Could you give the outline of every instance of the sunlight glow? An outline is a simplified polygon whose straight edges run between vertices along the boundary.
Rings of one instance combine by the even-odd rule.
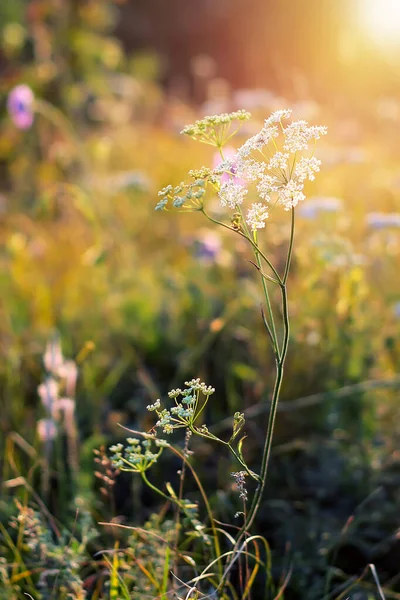
[[[360,7],[361,15],[364,21],[368,34],[378,42],[382,44],[391,44],[396,43],[400,45],[400,0],[360,0]]]

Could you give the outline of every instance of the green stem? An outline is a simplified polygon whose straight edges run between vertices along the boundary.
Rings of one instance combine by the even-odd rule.
[[[173,497],[166,494],[161,490],[152,484],[148,479],[144,471],[140,471],[143,480],[150,489],[151,489],[159,495],[169,502],[172,502],[176,504],[180,509],[182,509],[182,505]]]
[[[229,231],[238,232],[234,228],[220,221],[215,219],[208,214],[203,206],[201,210],[201,211],[209,220],[215,224],[219,225],[229,230]]]
[[[195,426],[191,423],[187,423],[186,425],[192,432],[192,433],[208,440],[212,440],[223,445],[228,447],[230,451],[234,456],[239,463],[246,471],[249,476],[258,481],[260,480],[259,476],[250,469],[247,465],[244,460],[241,459],[239,455],[235,450],[230,443],[225,441],[221,439],[209,432],[203,433]]]
[[[281,285],[283,282],[279,274],[268,258],[266,256],[258,247],[251,238],[246,235],[245,233],[226,224],[220,221],[215,219],[208,214],[203,206],[200,210],[210,221],[240,235],[248,241],[252,246],[254,250],[258,252],[258,253],[270,268],[274,274],[278,284]]]
[[[264,320],[265,326],[266,326],[272,342],[275,355],[278,356],[279,354],[279,347],[276,330],[274,318],[271,304],[269,294],[266,280],[262,273],[260,255],[259,251],[254,249],[255,258],[261,275],[262,285],[267,307],[270,320],[270,325],[266,319]],[[255,239],[255,243],[258,249],[256,237]]]
[[[239,234],[247,240],[249,241],[249,242],[252,246],[254,250],[268,265],[274,274],[278,282],[278,284],[282,284],[283,282],[279,274],[271,262],[266,256],[260,249],[254,241],[244,233],[240,231],[238,231]]]
[[[238,454],[230,444],[228,442],[228,447],[229,449],[236,459],[241,465],[245,470],[249,476],[259,482],[261,481],[261,479],[259,475],[250,470],[246,463],[242,460]]]
[[[255,492],[252,503],[247,515],[246,521],[239,532],[236,543],[237,548],[252,525],[256,517],[261,504],[263,492],[265,487],[272,444],[280,392],[284,372],[284,368],[288,347],[290,331],[289,322],[287,287],[286,283],[290,267],[293,249],[294,235],[294,209],[292,209],[291,230],[285,270],[284,279],[281,284],[283,323],[284,332],[281,351],[277,358],[277,367],[275,383],[271,401],[271,405],[266,435],[262,457],[260,473],[260,482]],[[220,583],[220,589],[223,589],[227,577],[231,566],[229,564]]]
[[[295,226],[295,212],[294,208],[292,208],[291,213],[291,231],[288,251],[286,263],[285,268],[284,275],[282,280],[283,284],[286,284],[289,272],[291,261],[293,249],[294,236]]]
[[[284,330],[281,353],[277,362],[277,367],[276,378],[271,402],[271,406],[266,437],[263,452],[260,473],[261,482],[257,489],[250,509],[248,515],[246,527],[250,528],[257,514],[261,501],[265,485],[271,451],[276,417],[280,393],[289,341],[290,331],[287,288],[286,282],[289,271],[293,248],[294,236],[294,209],[292,209],[291,231],[285,271],[284,282],[281,287],[283,319],[283,326]]]
[[[206,493],[200,480],[195,470],[192,466],[188,459],[178,450],[171,445],[171,450],[178,456],[183,460],[189,469],[198,487],[204,502],[206,510],[210,523],[211,528],[213,533],[214,547],[215,553],[215,559],[221,555],[221,549],[219,541],[218,534],[216,529],[211,507]],[[219,573],[222,577],[222,566],[219,560]]]

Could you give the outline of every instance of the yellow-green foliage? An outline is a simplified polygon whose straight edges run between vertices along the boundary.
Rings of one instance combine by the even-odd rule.
[[[239,381],[255,381],[257,370],[269,362],[258,313],[258,294],[244,248],[227,233],[221,235],[221,248],[215,265],[194,257],[194,246],[210,231],[199,215],[184,215],[179,219],[153,212],[158,190],[169,182],[179,183],[190,168],[212,165],[213,153],[168,128],[144,123],[100,129],[80,139],[80,147],[38,115],[37,130],[25,135],[34,137],[45,124],[48,147],[42,160],[35,163],[35,193],[29,201],[18,193],[18,185],[5,195],[6,209],[1,230],[2,262],[2,376],[15,391],[16,382],[11,383],[21,365],[38,379],[38,358],[51,331],[58,328],[71,351],[77,353],[89,339],[96,345],[89,362],[97,377],[114,367],[116,358],[126,354],[127,365],[137,366],[137,356],[152,367],[146,356],[157,356],[175,349],[177,368],[188,359],[187,376],[198,374],[190,356],[196,344],[198,353],[205,355],[216,338],[242,337],[254,346],[249,360],[227,355]],[[395,371],[398,342],[396,259],[399,246],[398,227],[374,229],[367,224],[366,215],[371,212],[397,212],[399,202],[396,194],[394,157],[387,155],[385,144],[393,142],[383,129],[376,139],[361,128],[355,149],[338,135],[339,122],[319,109],[323,120],[329,120],[331,135],[323,147],[324,166],[312,191],[313,196],[336,196],[343,206],[333,213],[320,212],[313,218],[297,217],[295,262],[290,284],[292,324],[292,344],[284,393],[289,398],[369,377],[387,377]],[[265,231],[272,252],[278,261],[288,229],[280,215],[272,215]],[[59,145],[76,160],[77,177],[59,173],[53,150]],[[170,372],[164,384],[169,385],[175,375]],[[13,168],[25,172],[16,158]]]

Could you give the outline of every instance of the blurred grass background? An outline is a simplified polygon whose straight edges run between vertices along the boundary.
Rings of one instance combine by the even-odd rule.
[[[201,115],[246,108],[261,122],[274,109],[291,106],[296,117],[329,126],[329,135],[320,148],[323,169],[299,212],[294,265],[290,283],[292,331],[271,475],[259,526],[280,558],[289,542],[294,563],[291,597],[318,597],[323,569],[329,561],[350,574],[375,561],[388,588],[398,592],[398,529],[400,300],[399,273],[400,110],[398,62],[400,47],[387,37],[384,45],[363,24],[363,11],[355,1],[255,2],[250,11],[246,2],[148,2],[92,0],[14,0],[0,5],[0,457],[3,484],[23,474],[35,488],[38,468],[31,467],[42,451],[35,424],[45,414],[36,390],[43,378],[43,354],[47,341],[58,331],[66,357],[81,357],[76,402],[80,449],[79,477],[65,504],[43,497],[60,519],[68,520],[74,512],[73,497],[80,497],[97,517],[108,512],[94,496],[92,449],[125,437],[118,423],[134,428],[148,428],[145,406],[183,381],[198,376],[218,389],[208,421],[221,428],[232,413],[258,405],[247,425],[251,434],[250,453],[256,465],[262,443],[265,400],[271,391],[273,363],[259,313],[260,294],[244,246],[228,235],[208,228],[199,216],[154,213],[158,190],[169,183],[180,183],[189,169],[213,164],[213,153],[178,135],[183,126]],[[236,512],[226,457],[214,457],[214,449],[204,446],[195,462],[221,515]],[[35,123],[29,131],[17,131],[6,112],[7,93],[20,82],[30,85],[39,101]],[[148,511],[128,479],[115,491],[118,510],[140,522]],[[270,219],[266,232],[276,262],[282,261],[288,223]],[[9,499],[26,491],[4,484],[0,504],[1,521],[5,523],[14,509]],[[352,514],[358,514],[353,529],[343,540],[339,533]]]

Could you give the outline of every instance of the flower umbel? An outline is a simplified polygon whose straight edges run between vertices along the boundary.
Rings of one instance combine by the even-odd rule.
[[[250,227],[253,231],[257,229],[261,229],[265,227],[265,222],[269,215],[268,208],[265,204],[259,203],[254,203],[248,211],[247,216],[247,222]]]
[[[191,428],[195,426],[195,422],[205,407],[209,398],[216,390],[197,379],[192,379],[191,381],[187,381],[183,390],[179,388],[171,390],[168,394],[169,398],[174,400],[175,404],[169,409],[161,407],[161,402],[159,399],[152,405],[147,406],[147,410],[151,412],[155,412],[158,418],[155,426],[167,434],[171,434],[176,428]]]
[[[142,440],[135,438],[127,438],[128,446],[124,447],[122,443],[119,443],[110,447],[112,465],[121,471],[145,472],[154,464],[162,453],[164,448],[169,445],[165,440],[159,439],[149,435]],[[153,443],[158,451],[154,452],[153,447]]]
[[[207,116],[184,128],[182,133],[191,137],[194,139],[206,144],[221,148],[239,129],[243,123],[249,119],[251,115],[247,111],[239,110],[234,112],[211,116]],[[231,129],[232,125],[237,127],[232,133]]]
[[[290,210],[305,199],[304,186],[306,181],[313,181],[322,163],[314,156],[315,142],[327,132],[326,127],[308,125],[307,121],[301,120],[285,123],[291,116],[291,110],[285,109],[276,111],[266,120],[260,131],[252,136],[235,151],[232,146],[228,146],[224,152],[223,147],[237,131],[231,132],[231,125],[236,122],[241,123],[249,118],[249,114],[243,111],[211,117],[207,117],[184,129],[184,133],[198,140],[216,147],[221,159],[214,157],[214,169],[203,169],[191,172],[194,182],[189,184],[182,183],[177,187],[168,186],[159,193],[161,199],[157,205],[156,210],[165,209],[170,199],[174,208],[204,211],[206,191],[211,187],[218,195],[222,207],[241,212],[243,206],[247,209],[246,224],[252,232],[264,228],[270,211],[276,205],[280,205],[286,210]]]

